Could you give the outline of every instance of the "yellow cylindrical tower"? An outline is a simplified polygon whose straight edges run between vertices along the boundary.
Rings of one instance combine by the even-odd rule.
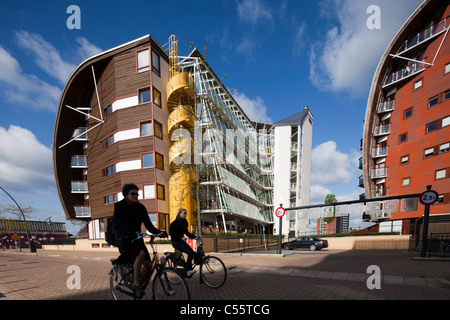
[[[197,225],[196,206],[196,202],[194,196],[196,178],[195,169],[193,162],[193,153],[194,149],[193,132],[195,117],[192,106],[195,94],[194,91],[194,80],[189,72],[184,72],[180,73],[176,64],[171,66],[170,78],[167,85],[167,104],[170,112],[168,120],[168,128],[169,138],[172,144],[169,153],[169,164],[172,172],[172,176],[169,181],[170,221],[172,221],[176,218],[179,208],[184,208],[188,211],[187,220],[189,224],[189,230]],[[174,35],[169,38],[169,55],[172,61],[177,61],[176,38]]]

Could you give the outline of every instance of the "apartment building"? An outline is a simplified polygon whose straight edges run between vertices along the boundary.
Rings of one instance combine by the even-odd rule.
[[[122,199],[121,189],[124,184],[132,182],[140,186],[139,199],[145,206],[153,223],[161,230],[166,230],[181,206],[188,210],[188,221],[192,232],[247,232],[260,233],[264,224],[266,232],[273,233],[274,218],[274,159],[277,159],[275,137],[277,125],[251,121],[196,48],[186,57],[178,57],[178,41],[173,35],[163,47],[148,35],[95,55],[82,62],[73,72],[64,87],[57,114],[54,133],[54,168],[58,192],[68,219],[80,219],[88,222],[89,239],[104,239],[106,218],[112,215],[114,203]],[[306,172],[297,175],[308,177],[310,168],[311,152],[312,116],[306,107],[296,126],[298,145],[292,145],[296,154],[300,155],[297,168]],[[306,204],[309,200],[309,179],[300,180],[292,202]],[[308,119],[308,139],[301,138],[304,119]],[[286,185],[295,180],[289,176]],[[291,141],[288,151],[291,158]]]
[[[373,79],[365,117],[363,137],[361,145],[362,155],[359,168],[364,171],[358,184],[364,188],[366,198],[422,193],[428,184],[439,193],[438,202],[431,207],[431,214],[450,214],[450,155],[449,151],[450,133],[450,38],[448,34],[450,23],[450,7],[448,1],[428,0],[423,2],[404,24],[389,45],[381,59]],[[423,215],[424,207],[415,200],[403,200],[396,203],[389,201],[381,204],[379,208],[363,216],[363,220],[380,222],[380,226],[396,226],[395,230],[407,234],[416,233],[417,221]]]

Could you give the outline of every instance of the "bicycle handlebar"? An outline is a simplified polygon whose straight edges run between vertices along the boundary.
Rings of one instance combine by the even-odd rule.
[[[139,239],[143,238],[144,235],[150,236],[151,238],[150,243],[153,243],[154,239],[154,238],[158,237],[162,237],[166,235],[168,235],[163,231],[155,235],[147,232],[136,232],[136,238],[131,241],[132,242],[133,242]]]

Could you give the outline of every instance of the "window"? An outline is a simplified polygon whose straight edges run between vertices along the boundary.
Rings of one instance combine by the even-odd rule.
[[[158,75],[160,75],[160,58],[158,54],[156,52],[152,51],[152,70]]]
[[[424,158],[432,157],[434,154],[434,147],[430,148],[429,148],[425,150],[424,154]]]
[[[450,63],[449,63],[445,65],[445,74],[450,73]]]
[[[435,131],[437,128],[437,121],[435,121],[426,125],[426,133],[429,133]]]
[[[422,87],[422,79],[419,80],[414,83],[414,90],[416,90]]]
[[[447,169],[440,169],[442,170],[437,170],[436,173],[435,179],[438,180],[438,179],[442,179],[446,178],[446,175]]]
[[[164,170],[164,159],[163,155],[159,154],[160,153],[155,153],[155,157],[156,167],[157,168],[161,170]]]
[[[403,178],[402,182],[402,186],[409,186],[410,184],[410,177],[406,177],[408,178]]]
[[[112,166],[107,167],[103,169],[102,170],[102,177],[110,176],[111,175],[115,173],[116,173],[116,165],[112,165]]]
[[[156,121],[154,121],[155,132],[154,135],[159,138],[162,139],[163,139],[163,129],[162,124]]]
[[[430,99],[429,100],[428,104],[428,108],[430,108],[438,104],[439,101],[438,96],[436,96]]]
[[[112,105],[107,106],[109,107],[104,108],[103,113],[104,111],[104,116],[105,118],[111,114],[112,114]]]
[[[439,147],[439,154],[441,154],[449,151],[450,144],[448,141],[447,143],[441,144]]]
[[[151,135],[153,134],[152,121],[147,121],[149,122],[144,122],[140,123],[140,135],[143,136]]]
[[[400,135],[399,138],[399,144],[407,141],[407,133],[404,133]]]
[[[105,196],[104,195],[103,200],[105,205],[107,204],[111,204],[118,201],[117,194],[113,194]]]
[[[150,70],[149,53],[149,49],[147,49],[145,50],[139,51],[137,54],[137,68],[138,72],[141,72]]]
[[[145,153],[147,154],[142,154],[142,168],[153,167],[153,153]]]
[[[442,128],[447,126],[450,125],[450,116],[447,117],[443,119],[442,120],[442,124],[441,126]]]
[[[411,117],[412,115],[413,110],[412,108],[408,108],[410,109],[405,110],[403,115],[403,119],[406,119]]]
[[[105,139],[100,142],[100,146],[101,150],[105,149],[114,143],[114,136],[112,135]]]
[[[449,90],[445,92],[444,93],[444,101],[446,101],[450,99],[450,90]]]
[[[408,164],[409,162],[409,155],[408,155],[401,157],[400,165],[401,163],[401,165]]]
[[[144,185],[143,189],[143,193],[144,199],[152,198],[153,200],[155,197],[155,186],[153,185]]]
[[[156,90],[158,89],[153,88],[153,100],[155,105],[161,108],[162,107],[161,100],[161,95],[160,91]]]
[[[161,200],[165,200],[165,186],[163,185],[157,184],[157,199]]]
[[[150,88],[139,89],[139,102],[140,104],[145,103],[151,101],[150,90]]]

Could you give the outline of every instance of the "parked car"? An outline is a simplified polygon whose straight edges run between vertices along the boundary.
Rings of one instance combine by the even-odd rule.
[[[310,236],[304,236],[296,239],[292,241],[286,242],[282,244],[282,249],[289,250],[291,250],[299,248],[309,248],[310,251],[320,250],[328,247],[328,242],[327,240],[323,240],[316,237]]]

